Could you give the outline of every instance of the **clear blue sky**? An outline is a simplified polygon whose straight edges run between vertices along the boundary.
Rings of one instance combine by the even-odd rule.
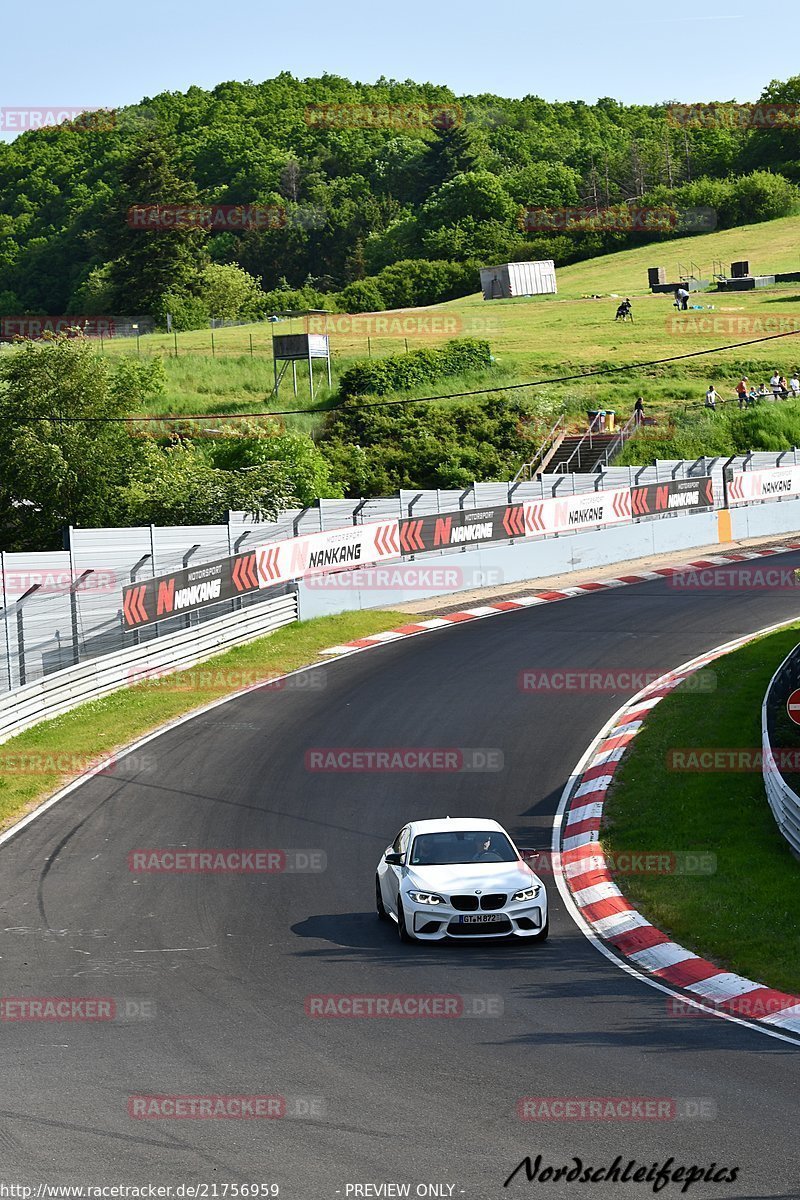
[[[18,8],[14,30],[6,23],[0,51],[0,107],[91,105],[116,107],[165,90],[184,90],[192,84],[208,87],[229,79],[261,81],[285,69],[302,78],[328,72],[369,83],[380,76],[448,84],[457,93],[536,94],[550,100],[612,96],[626,102],[752,100],[768,81],[798,73],[799,0],[775,0],[758,6],[744,0],[708,0],[688,5],[575,0],[570,3],[462,0],[461,4],[408,0],[386,4],[359,0],[232,3],[228,0],[172,0],[119,4],[86,0],[72,6],[40,0],[28,20]]]

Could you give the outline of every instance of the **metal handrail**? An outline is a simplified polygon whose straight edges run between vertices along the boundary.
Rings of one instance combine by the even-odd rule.
[[[618,430],[616,438],[608,446],[598,466],[603,465],[608,466],[611,460],[624,446],[626,442],[635,435],[638,430],[639,426],[636,420],[636,413],[633,412],[623,427]]]
[[[531,479],[547,452],[554,446],[557,431],[563,428],[565,423],[565,413],[562,412],[529,462],[524,463],[511,481],[511,485],[518,484],[527,471],[527,478]]]
[[[555,473],[569,473],[568,469],[573,460],[578,456],[578,465],[580,465],[580,453],[587,440],[590,450],[593,444],[593,435],[600,432],[599,423],[605,420],[605,415],[603,411],[598,411],[592,420],[587,430],[568,459],[557,465]]]

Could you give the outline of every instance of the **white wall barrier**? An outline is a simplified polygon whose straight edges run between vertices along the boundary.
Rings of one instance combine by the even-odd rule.
[[[800,858],[800,797],[787,784],[776,761],[770,733],[771,717],[780,705],[785,703],[789,693],[797,683],[800,666],[800,647],[795,647],[781,664],[770,681],[762,705],[762,772],[767,798],[779,829],[796,856]]]
[[[189,562],[168,578],[153,576],[124,587],[121,616],[146,602],[151,618],[158,608],[157,594],[207,576],[209,595],[222,571],[225,593],[239,609],[217,617],[200,609],[189,628],[155,638],[156,623],[131,632],[141,643],[56,670],[0,696],[0,741],[33,724],[131,682],[131,670],[178,670],[226,648],[255,638],[288,621],[513,583],[712,544],[721,537],[710,476],[673,470],[669,479],[610,489],[583,489],[580,493],[478,507],[337,526],[330,530],[255,544],[226,560]],[[752,499],[738,500],[730,512],[733,538],[764,535],[800,530],[800,497],[791,491],[796,484],[800,493],[800,470],[773,468],[744,472]],[[785,477],[790,481],[777,492],[754,480],[761,476]],[[276,597],[267,589],[286,586],[286,580],[297,580],[297,593]]]

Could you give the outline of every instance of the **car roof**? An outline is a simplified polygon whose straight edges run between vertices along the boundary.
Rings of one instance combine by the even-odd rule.
[[[422,820],[409,823],[409,828],[412,836],[424,833],[489,830],[495,830],[502,833],[506,832],[498,822],[489,818],[448,818]]]

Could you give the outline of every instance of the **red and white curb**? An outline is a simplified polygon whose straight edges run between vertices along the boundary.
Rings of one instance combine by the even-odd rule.
[[[554,832],[553,848],[560,892],[569,901],[580,926],[618,963],[692,1007],[704,1009],[713,1015],[763,1027],[767,1031],[800,1034],[800,996],[783,993],[727,970],[680,946],[638,912],[613,881],[599,838],[606,793],[624,755],[654,707],[693,672],[765,634],[793,622],[785,622],[735,640],[690,661],[649,685],[618,711],[590,749],[565,789]]]
[[[600,581],[593,581],[553,591],[545,591],[451,613],[446,615],[408,624],[324,649],[319,654],[329,656],[342,656],[375,646],[385,644],[426,632],[503,613],[567,599],[575,596],[668,578],[674,576],[769,556],[800,549],[800,543],[791,542],[768,548],[715,556],[682,564]]]

